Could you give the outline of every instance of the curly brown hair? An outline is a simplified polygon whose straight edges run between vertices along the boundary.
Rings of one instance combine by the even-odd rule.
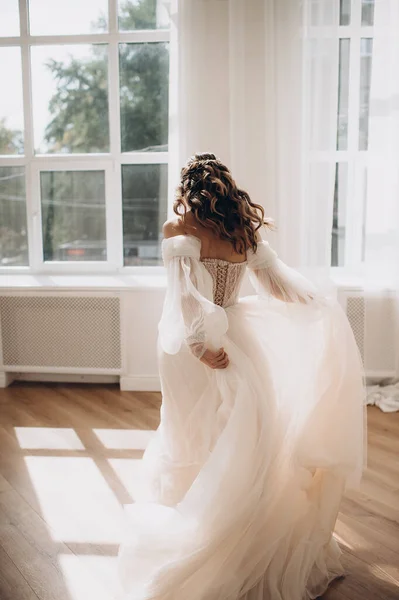
[[[173,208],[175,213],[184,219],[188,209],[192,212],[197,222],[206,227],[210,228],[222,239],[229,240],[237,253],[244,253],[249,247],[255,252],[257,248],[257,237],[256,232],[264,225],[272,229],[273,225],[272,220],[266,219],[263,207],[252,202],[247,192],[238,188],[228,168],[212,153],[202,153],[191,157],[181,171],[181,182],[177,189],[177,194]]]

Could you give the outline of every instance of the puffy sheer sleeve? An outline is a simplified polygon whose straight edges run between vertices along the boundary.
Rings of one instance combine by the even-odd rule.
[[[260,295],[269,297],[272,296],[285,302],[307,304],[314,303],[318,301],[322,301],[322,296],[312,282],[311,282],[294,269],[289,267],[282,261],[277,256],[276,252],[272,249],[267,241],[262,240],[258,242],[257,252],[251,250],[247,251],[248,266],[250,270],[250,278],[255,288]]]
[[[213,285],[211,277],[200,261],[200,241],[191,236],[180,235],[171,238],[165,239],[162,246],[163,258],[167,274],[167,288],[162,315],[159,325],[159,339],[161,347],[166,353],[177,354],[184,343],[195,357],[201,358],[207,347],[217,347],[221,336],[227,331],[227,317],[223,308],[213,303]]]

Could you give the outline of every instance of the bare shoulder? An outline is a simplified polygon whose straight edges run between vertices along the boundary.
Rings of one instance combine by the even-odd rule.
[[[173,237],[180,235],[184,235],[185,232],[183,223],[181,218],[177,218],[171,219],[165,222],[162,229],[163,233],[165,239]]]

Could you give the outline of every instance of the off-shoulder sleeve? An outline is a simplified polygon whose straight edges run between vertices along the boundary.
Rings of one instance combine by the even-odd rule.
[[[285,302],[307,304],[322,301],[322,296],[312,282],[311,282],[294,269],[289,267],[282,261],[278,257],[267,241],[259,241],[256,253],[251,250],[247,251],[248,266],[250,270],[250,278],[255,288],[260,295],[267,296],[272,296]]]
[[[214,304],[212,300],[213,296],[212,279],[200,261],[200,241],[190,236],[177,236],[163,241],[162,249],[164,262],[167,274],[167,288],[162,315],[159,325],[159,339],[161,347],[166,353],[177,354],[184,343],[195,357],[201,358],[207,347],[218,346],[220,337],[227,331],[227,317],[223,308]]]

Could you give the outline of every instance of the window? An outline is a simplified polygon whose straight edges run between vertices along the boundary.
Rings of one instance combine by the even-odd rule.
[[[50,0],[2,0],[0,8],[0,77],[7,82],[7,93],[0,96],[0,270],[29,268],[35,271],[58,270],[113,270],[126,266],[160,265],[160,232],[167,210],[168,177],[169,67],[169,0],[96,0],[57,2]]]
[[[340,0],[338,82],[338,96],[337,136],[331,255],[331,265],[340,267],[361,263],[364,259],[364,228],[366,213],[367,179],[367,161],[369,122],[370,89],[372,68],[373,42],[374,0]]]

